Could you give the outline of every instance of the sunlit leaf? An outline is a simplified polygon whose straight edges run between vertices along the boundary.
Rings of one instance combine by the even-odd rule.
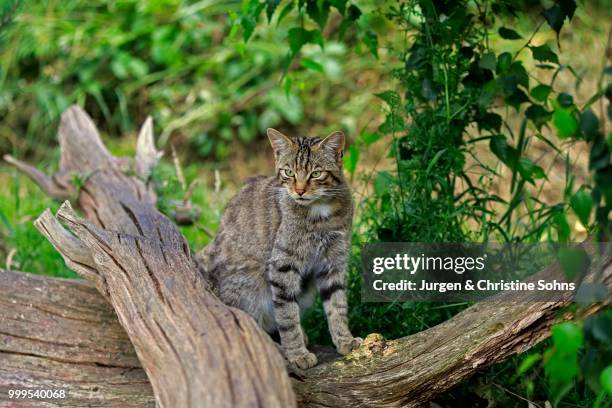
[[[323,66],[319,63],[309,58],[302,58],[301,61],[301,65],[313,71],[320,72],[324,72]]]
[[[612,365],[608,365],[602,372],[600,376],[600,383],[602,387],[603,390],[610,396],[612,396]]]
[[[520,375],[519,376],[524,374],[528,371],[537,363],[542,360],[542,355],[539,353],[533,353],[535,354],[530,354],[525,357],[521,362],[521,363],[517,369],[517,375]]]
[[[584,339],[583,338],[583,334],[581,328],[576,324],[572,322],[565,322],[563,323],[557,324],[552,327],[551,332],[554,344],[559,350],[565,353],[575,353],[582,347]]]
[[[578,123],[575,117],[571,111],[567,109],[562,108],[558,108],[554,110],[553,119],[553,123],[557,130],[557,133],[560,138],[566,138],[575,135],[578,129]]]
[[[348,151],[343,158],[343,163],[345,168],[351,175],[355,173],[360,154],[359,149],[355,145],[351,145],[348,150]]]

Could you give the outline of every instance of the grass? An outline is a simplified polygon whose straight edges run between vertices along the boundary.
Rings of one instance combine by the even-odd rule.
[[[33,227],[33,222],[47,207],[55,212],[59,207],[59,203],[49,198],[26,177],[3,165],[0,174],[0,235],[0,268],[20,270],[37,274],[61,277],[73,278],[78,276],[65,265],[61,256],[43,236]]]

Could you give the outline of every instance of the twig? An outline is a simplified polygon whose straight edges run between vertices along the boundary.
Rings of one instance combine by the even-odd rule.
[[[187,188],[186,181],[182,171],[180,161],[177,154],[175,149],[174,144],[171,144],[171,149],[173,162],[175,167],[177,178],[182,187],[182,188],[184,192]]]
[[[11,270],[12,265],[13,261],[12,263],[14,257],[17,252],[16,248],[12,248],[9,252],[7,256],[6,263],[6,268],[7,270]]]
[[[538,408],[542,408],[542,406],[537,404],[534,402],[520,395],[515,393],[496,383],[491,383],[495,386],[501,390],[510,394]]]

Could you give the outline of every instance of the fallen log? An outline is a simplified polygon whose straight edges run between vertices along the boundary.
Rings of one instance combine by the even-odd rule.
[[[155,406],[155,401],[150,383],[125,332],[119,323],[113,309],[92,285],[83,280],[54,279],[23,273],[0,270],[0,407],[19,402],[9,397],[8,390],[32,388],[55,390],[66,390],[66,398],[51,401],[63,406],[111,406],[132,407]]]
[[[380,335],[369,335],[360,349],[343,358],[334,358],[300,374],[293,374],[293,385],[300,407],[321,407],[419,406],[480,370],[517,353],[521,353],[548,336],[550,326],[555,322],[574,317],[568,313],[559,313],[573,300],[569,297],[563,297],[554,302],[532,301],[528,294],[511,297],[506,293],[473,306],[440,325],[414,335],[386,342]],[[0,404],[9,401],[6,390],[26,387],[61,388],[68,390],[67,399],[52,401],[60,406],[146,406],[153,403],[154,397],[128,337],[119,323],[112,308],[90,283],[84,281],[44,277],[18,272],[0,271]],[[557,264],[539,273],[537,279],[562,278],[562,273]],[[612,288],[612,260],[606,259],[603,282]],[[599,310],[607,304],[595,304],[581,311],[584,317]],[[319,355],[321,361],[329,360],[329,350],[326,359]]]
[[[246,313],[225,305],[214,296],[199,270],[186,241],[175,225],[155,208],[156,195],[147,181],[147,175],[159,156],[152,143],[152,124],[148,120],[140,133],[135,165],[129,159],[112,157],[106,149],[91,119],[79,107],[72,107],[62,115],[59,131],[60,171],[51,178],[26,164],[8,157],[9,162],[28,174],[51,195],[62,199],[78,193],[78,205],[88,220],[80,218],[66,201],[55,218],[48,210],[34,223],[61,254],[69,267],[91,282],[110,303],[129,338],[141,364],[149,379],[158,405],[172,407],[295,406],[295,399],[282,357],[271,340]],[[76,177],[81,180],[79,190],[65,181]],[[71,232],[65,230],[60,221],[66,224]]]
[[[79,218],[67,203],[55,217],[47,210],[36,224],[62,254],[69,266],[86,278],[88,282],[35,276],[5,271],[0,271],[0,403],[7,401],[6,389],[13,387],[55,386],[68,389],[69,399],[52,401],[56,405],[75,406],[144,406],[154,401],[163,406],[292,406],[296,395],[300,406],[419,406],[482,368],[523,351],[548,336],[550,324],[573,316],[558,313],[573,300],[568,295],[551,302],[535,301],[530,294],[502,294],[491,300],[476,304],[446,322],[418,334],[390,341],[371,334],[357,352],[319,365],[305,372],[292,374],[293,393],[276,348],[248,316],[219,302],[203,282],[183,237],[171,222],[154,209],[155,194],[144,181],[121,172],[131,163],[108,155],[88,117],[76,107],[65,113],[60,130],[62,161],[58,175],[52,179],[21,162],[10,160],[58,198],[79,193],[79,205],[89,221]],[[86,179],[80,191],[71,191],[66,181],[75,170]],[[559,265],[552,265],[536,277],[548,280],[563,277]],[[603,281],[612,287],[612,264],[606,258]],[[582,310],[586,316],[606,305],[596,304]],[[150,163],[135,166],[141,177],[151,167]],[[65,230],[59,221],[65,222],[72,234]],[[143,381],[146,372],[151,385]],[[148,163],[156,162],[148,153]]]

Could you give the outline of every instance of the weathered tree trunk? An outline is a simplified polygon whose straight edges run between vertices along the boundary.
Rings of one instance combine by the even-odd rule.
[[[173,407],[295,406],[295,399],[282,357],[271,340],[246,313],[225,305],[213,295],[199,271],[186,242],[174,224],[155,209],[156,195],[145,180],[158,155],[152,144],[152,127],[149,119],[140,134],[135,166],[127,160],[112,157],[102,143],[95,127],[88,116],[79,107],[72,107],[62,115],[59,132],[61,155],[60,172],[51,179],[27,165],[8,158],[11,162],[30,175],[50,194],[64,198],[73,194],[73,188],[68,181],[78,175],[82,185],[78,192],[78,204],[89,221],[79,218],[66,201],[55,218],[48,210],[34,223],[63,256],[68,266],[93,283],[98,290],[112,305],[152,385],[156,401],[160,406]],[[143,179],[126,175],[131,166]],[[58,220],[64,222],[73,234],[65,230]]]
[[[53,390],[65,389],[67,393],[66,399],[51,401],[59,405],[81,407],[90,406],[142,407],[154,405],[155,401],[150,383],[140,364],[130,340],[121,326],[113,309],[90,283],[80,280],[53,279],[20,272],[9,272],[0,270],[0,406],[13,406],[17,401],[9,399],[8,390],[30,387]]]
[[[120,172],[130,163],[109,156],[88,117],[76,107],[64,114],[60,130],[62,157],[60,173],[50,178],[23,163],[8,159],[31,176],[49,193],[61,199],[75,193],[68,182],[76,170],[86,180],[79,193],[79,204],[90,222],[80,219],[66,203],[54,218],[47,210],[35,224],[63,255],[68,265],[91,283],[0,271],[0,404],[7,401],[6,389],[31,386],[67,388],[69,399],[52,401],[58,405],[79,406],[85,405],[142,406],[155,401],[164,406],[290,406],[296,404],[277,349],[248,315],[220,303],[203,282],[183,237],[169,220],[154,209],[155,195],[143,181]],[[551,302],[536,302],[531,294],[504,294],[472,306],[443,324],[403,339],[388,341],[371,334],[360,349],[343,358],[321,364],[305,372],[293,375],[293,388],[300,406],[418,406],[480,369],[526,349],[546,337],[553,322],[573,317],[558,312],[573,300],[567,296]],[[136,172],[145,178],[157,158],[148,121],[139,139]],[[563,277],[558,265],[552,265],[533,279],[551,279]],[[612,286],[612,264],[606,258],[603,280],[608,287]],[[587,315],[605,306],[598,303],[582,311]],[[64,222],[74,235],[63,229],[58,219]],[[152,387],[145,381],[145,371]]]
[[[548,336],[550,324],[560,320],[572,318],[570,314],[559,314],[560,309],[572,302],[568,296],[553,302],[539,302],[530,300],[528,295],[503,294],[490,301],[485,301],[471,307],[444,323],[420,333],[389,342],[376,335],[370,335],[361,348],[348,356],[323,363],[299,375],[294,375],[293,384],[300,406],[320,407],[419,406],[481,369],[527,349]],[[82,281],[42,277],[24,273],[0,271],[0,406],[7,401],[6,389],[30,386],[68,389],[68,399],[53,401],[61,406],[144,406],[153,402],[153,395],[127,336],[120,326],[110,305],[87,283]],[[556,264],[536,277],[540,279],[561,278],[560,268]],[[608,258],[604,271],[604,283],[612,287],[612,263]],[[582,311],[585,316],[607,305],[597,304]]]

